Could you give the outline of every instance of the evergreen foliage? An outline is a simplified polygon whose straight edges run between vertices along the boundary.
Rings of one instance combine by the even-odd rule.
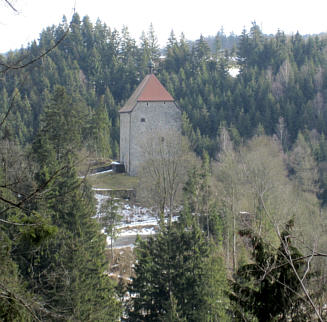
[[[21,187],[21,179],[6,178],[2,185],[7,202],[0,207],[6,221],[1,224],[1,238],[5,247],[1,249],[1,256],[5,265],[1,265],[2,274],[1,291],[7,296],[1,296],[1,316],[3,320],[30,321],[28,320],[57,321],[77,320],[84,321],[116,321],[120,315],[120,303],[116,300],[113,282],[104,274],[107,264],[105,256],[105,236],[100,233],[100,228],[94,218],[96,209],[92,189],[77,178],[75,166],[77,152],[83,141],[83,128],[85,128],[83,106],[73,101],[62,87],[57,87],[53,96],[52,102],[42,118],[42,125],[30,151],[30,156],[23,155],[15,161],[23,165],[27,157],[32,160],[34,178],[24,178],[26,185]],[[5,209],[6,203],[16,206]],[[33,198],[27,197],[31,190]],[[32,171],[31,165],[27,170]],[[20,195],[15,192],[19,189]]]
[[[212,158],[219,152],[219,143],[216,138],[221,123],[225,123],[225,127],[236,130],[243,139],[249,138],[255,134],[255,129],[261,124],[268,136],[276,133],[280,118],[282,118],[288,133],[288,139],[284,148],[289,149],[296,139],[300,131],[314,129],[320,134],[326,135],[325,81],[326,67],[326,38],[315,36],[303,37],[298,33],[290,37],[278,30],[274,36],[265,36],[254,21],[249,31],[245,30],[239,37],[232,35],[228,38],[221,29],[216,36],[216,45],[202,36],[193,43],[187,41],[183,35],[178,40],[172,32],[167,44],[164,60],[159,60],[160,51],[153,26],[141,38],[141,43],[139,48],[125,26],[122,31],[112,30],[99,20],[93,25],[88,17],[81,18],[75,13],[68,35],[61,44],[41,61],[20,73],[7,73],[0,83],[1,99],[1,113],[5,113],[13,101],[15,106],[10,116],[12,131],[21,143],[31,142],[33,136],[38,130],[40,118],[49,103],[49,95],[58,84],[66,88],[67,94],[78,98],[80,102],[91,110],[100,112],[99,107],[104,105],[108,111],[109,122],[103,113],[103,137],[109,135],[110,149],[103,141],[95,143],[105,147],[94,148],[102,154],[117,153],[119,134],[118,107],[122,105],[146,73],[149,57],[156,63],[158,76],[176,100],[190,123],[195,151],[200,155],[206,150]],[[60,38],[68,26],[65,17],[60,25],[46,28],[41,34],[39,43],[33,42],[29,47],[7,55],[7,62],[15,61],[22,56],[35,57]],[[228,71],[231,66],[240,66],[240,73],[236,78],[231,77]],[[97,131],[91,132],[92,140],[96,140]],[[227,39],[233,39],[233,45],[227,43]],[[232,48],[237,46],[237,58]],[[91,119],[93,113],[88,112]]]
[[[130,321],[152,321],[169,320],[174,316],[180,321],[217,321],[226,319],[225,311],[227,303],[224,292],[227,288],[225,274],[221,258],[214,253],[212,247],[194,219],[185,213],[188,218],[181,222],[166,226],[162,223],[160,230],[156,236],[143,241],[139,239],[136,248],[137,261],[135,267],[135,275],[130,286],[129,291],[132,296],[131,306],[129,312]]]
[[[289,261],[289,256],[292,258],[295,268],[300,276],[304,273],[306,266],[303,256],[296,247],[292,245],[291,234],[293,224],[290,220],[281,234],[282,241],[278,249],[276,250],[264,242],[262,238],[250,231],[240,231],[240,236],[249,238],[252,249],[253,263],[241,266],[235,275],[235,280],[231,281],[233,291],[230,295],[231,299],[236,305],[234,312],[235,316],[240,320],[244,320],[245,316],[250,313],[260,321],[285,321],[289,319],[300,321],[304,320],[308,313],[309,309],[306,305],[301,294],[301,282],[297,277],[294,272]],[[285,248],[283,243],[287,243],[287,251]]]

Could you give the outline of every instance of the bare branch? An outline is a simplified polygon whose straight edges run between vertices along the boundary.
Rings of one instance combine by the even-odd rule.
[[[37,316],[34,311],[31,307],[29,303],[27,303],[25,299],[13,292],[4,285],[1,282],[0,285],[0,290],[2,290],[0,294],[0,299],[1,297],[17,303],[21,306],[25,308],[32,316],[35,321],[41,321]],[[34,304],[36,304],[35,301]],[[42,305],[39,306],[42,307]]]
[[[307,262],[307,268],[304,274],[303,275],[302,280],[301,278],[301,282],[303,282],[310,269],[310,265],[312,258],[313,260],[314,254],[315,253],[312,253]]]
[[[307,289],[299,275],[294,265],[294,260],[291,255],[288,244],[287,239],[290,236],[286,236],[284,240],[281,235],[278,225],[273,221],[265,205],[263,198],[260,196],[263,208],[268,218],[274,226],[275,230],[280,241],[284,249],[288,263],[291,267],[294,273],[300,284],[303,291],[304,292],[307,299],[314,310],[319,321],[323,321],[318,310],[318,309],[311,298],[311,297]]]
[[[0,222],[16,226],[37,226],[37,224],[25,224],[13,222],[2,219],[0,219]]]
[[[0,123],[0,128],[1,128],[8,117],[10,113],[14,107],[14,103],[16,98],[19,93],[19,91],[17,90],[15,90],[10,102],[8,109],[3,119]],[[19,86],[20,87],[23,83],[24,85],[24,83],[26,79],[26,75],[23,80]],[[1,66],[1,62],[0,64]]]
[[[318,310],[316,306],[312,300],[309,294],[307,289],[303,283],[303,282],[298,274],[298,273],[294,265],[294,263],[291,257],[288,247],[289,246],[284,243],[283,244],[284,249],[285,247],[285,252],[287,249],[287,253],[289,257],[289,264],[291,265],[292,269],[300,284],[309,302],[313,308],[319,320],[319,321],[323,322],[323,321]]]
[[[65,169],[67,168],[67,165],[65,165],[59,169],[43,184],[38,187],[31,193],[20,201],[16,203],[4,198],[0,196],[0,200],[7,204],[11,205],[10,206],[0,212],[0,216],[1,215],[6,212],[10,209],[15,208],[17,208],[21,210],[26,211],[23,206],[24,204],[25,203],[33,198],[39,193],[45,189],[50,183],[52,181]]]
[[[18,13],[18,10],[10,3],[12,2],[7,1],[9,0],[4,0],[11,9],[17,13]]]
[[[41,59],[47,55],[59,45],[66,37],[69,32],[72,22],[71,20],[71,22],[67,29],[64,33],[63,35],[56,43],[41,54],[35,58],[25,63],[20,64],[21,60],[23,59],[19,59],[15,64],[8,64],[2,61],[0,61],[0,66],[4,69],[0,70],[0,73],[5,73],[9,70],[19,70],[33,64]]]

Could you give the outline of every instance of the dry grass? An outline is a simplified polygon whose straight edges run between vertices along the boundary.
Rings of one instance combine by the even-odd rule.
[[[95,169],[102,166],[107,166],[111,164],[113,160],[109,158],[99,158],[94,155],[90,154],[85,148],[78,152],[76,168],[78,173],[78,175],[83,176],[88,173],[93,172],[91,171]]]

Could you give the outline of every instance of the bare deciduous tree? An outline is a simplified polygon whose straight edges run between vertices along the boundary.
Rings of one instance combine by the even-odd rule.
[[[250,229],[272,247],[282,245],[286,265],[290,266],[302,288],[301,295],[312,309],[308,316],[312,313],[321,321],[325,318],[322,314],[324,303],[326,275],[320,265],[326,265],[327,252],[325,247],[326,243],[326,218],[325,210],[320,208],[314,189],[315,173],[310,157],[310,152],[301,145],[296,151],[298,156],[293,158],[293,166],[298,169],[299,179],[290,180],[286,167],[285,156],[279,145],[271,138],[262,136],[253,138],[238,152],[231,150],[223,152],[219,157],[219,162],[216,166],[217,198],[225,208],[226,216],[229,216],[230,230],[235,237],[238,229],[246,228]],[[287,223],[294,218],[295,225],[291,236],[292,242],[304,255],[301,259],[292,257],[289,243],[283,237],[281,233]],[[304,272],[298,272],[296,262],[303,259],[306,263],[306,268]],[[233,246],[234,268],[237,258],[236,249],[236,240],[229,241]],[[240,216],[251,216],[251,220],[247,221],[250,227],[244,227]],[[269,275],[270,270],[277,268],[268,265],[263,273]],[[307,278],[314,273],[316,278]],[[315,274],[319,269],[323,273]],[[292,288],[291,284],[284,287]],[[319,294],[314,298],[313,293]]]
[[[140,186],[138,195],[143,199],[147,201],[158,209],[161,214],[168,210],[169,220],[171,221],[177,198],[184,182],[186,181],[187,171],[190,167],[194,159],[193,155],[189,152],[189,146],[187,140],[178,132],[172,131],[168,133],[153,132],[153,135],[144,141],[142,150],[145,156],[145,161],[140,176]]]

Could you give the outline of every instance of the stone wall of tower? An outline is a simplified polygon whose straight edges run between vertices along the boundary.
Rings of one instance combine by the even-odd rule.
[[[120,162],[124,164],[126,172],[129,172],[130,154],[130,124],[131,114],[129,113],[120,113]]]
[[[128,162],[127,171],[130,175],[136,175],[146,160],[147,157],[145,151],[146,146],[148,141],[155,139],[156,136],[164,139],[164,136],[176,132],[181,132],[181,113],[174,102],[138,102],[137,104],[131,113],[121,113],[121,115],[126,114],[130,114],[130,133],[121,133],[121,148],[123,152],[128,149],[122,146],[123,141],[124,143],[129,134],[129,159],[125,158],[126,162]],[[123,116],[123,126],[125,129],[127,120],[126,116]],[[121,126],[121,132],[122,130],[122,123]]]

